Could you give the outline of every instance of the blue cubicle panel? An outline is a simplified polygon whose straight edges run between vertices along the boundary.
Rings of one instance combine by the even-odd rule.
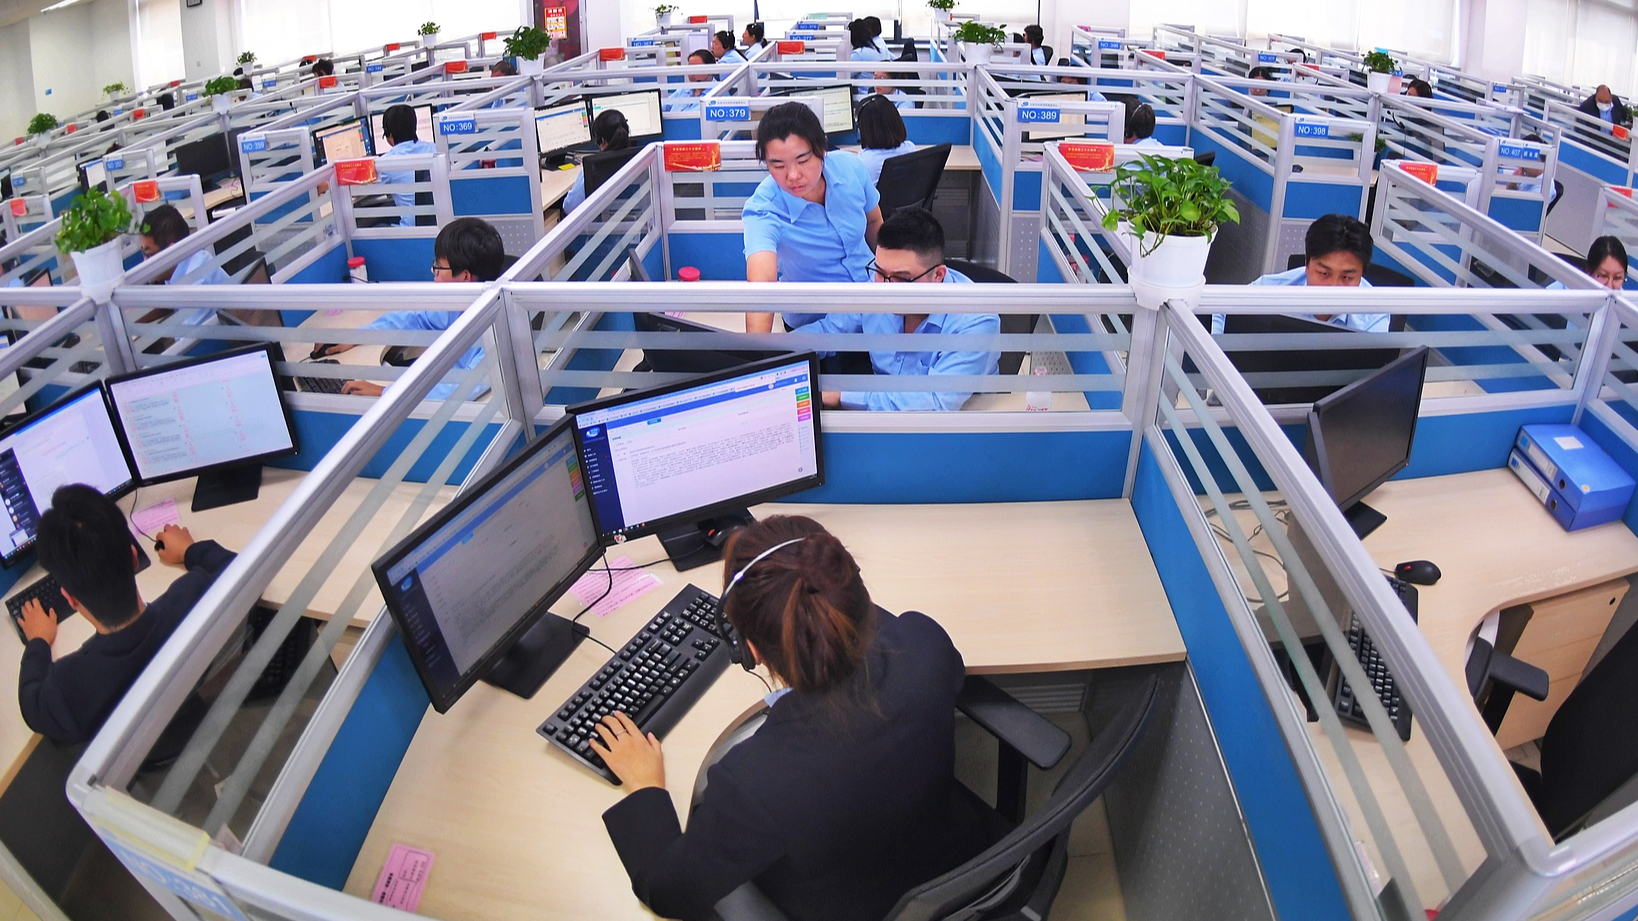
[[[1458,366],[1488,365],[1525,365],[1529,362],[1511,347],[1504,345],[1483,346],[1446,346],[1435,349],[1441,356]],[[1417,315],[1407,319],[1407,329],[1417,331],[1475,331],[1487,328],[1474,317],[1458,315]],[[1559,385],[1544,375],[1533,374],[1524,376],[1480,379],[1474,382],[1487,392],[1496,393],[1538,390],[1559,390]],[[1384,259],[1385,264],[1394,265],[1389,261]],[[1450,274],[1441,270],[1441,274]]]
[[[1559,150],[1559,163],[1592,176],[1606,184],[1616,186],[1625,186],[1627,178],[1626,171],[1622,166],[1609,159],[1575,143],[1571,135],[1567,133],[1561,138]]]
[[[1624,441],[1595,413],[1583,413],[1579,426],[1628,473],[1638,479],[1638,451]],[[1638,495],[1628,505],[1622,520],[1630,530],[1638,534]],[[1631,424],[1638,416],[1629,405],[1622,401],[1609,404]]]
[[[451,175],[450,190],[454,216],[483,216],[531,213],[532,200],[528,178],[519,176],[470,178],[464,172]]]
[[[943,143],[950,143],[958,146],[972,144],[972,125],[971,118],[965,115],[955,116],[917,116],[904,119],[906,127],[908,139],[921,146],[928,146]]]
[[[664,140],[671,141],[697,140],[701,139],[700,128],[700,121],[697,115],[685,117],[662,117],[662,135]]]
[[[1508,198],[1496,197],[1491,200],[1488,210],[1489,216],[1510,229],[1532,235],[1541,230],[1545,214],[1544,202],[1536,199]]]
[[[577,350],[566,366],[570,370],[585,370],[608,371],[613,369],[623,353],[623,349],[592,349],[582,348]],[[560,387],[552,387],[546,394],[545,402],[550,405],[569,405],[597,398],[600,392],[598,387]],[[603,314],[594,329],[605,331],[631,331],[635,329],[632,315],[628,313]]]
[[[678,268],[690,266],[700,269],[702,281],[743,281],[746,277],[746,264],[743,235],[739,233],[679,233],[667,235],[671,265]]]
[[[300,451],[295,455],[270,461],[267,465],[288,469],[310,471],[358,421],[358,414],[317,411],[292,408],[291,414]],[[470,423],[451,421],[445,425],[403,479],[410,482],[426,482],[453,448]],[[425,420],[409,419],[400,426],[360,472],[360,478],[381,478],[391,464],[425,425]],[[462,482],[501,429],[499,423],[489,423],[452,474],[452,482]]]
[[[434,258],[434,238],[412,239],[355,239],[352,244],[354,255],[365,258],[371,280],[379,282],[430,282],[430,267]],[[345,275],[345,259],[343,259],[343,275]]]

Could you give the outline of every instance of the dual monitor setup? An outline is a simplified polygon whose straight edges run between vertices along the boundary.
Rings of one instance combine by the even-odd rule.
[[[392,145],[388,143],[383,127],[384,111],[370,115],[368,121],[353,118],[315,129],[313,133],[313,147],[316,165],[321,166],[334,161],[357,159],[385,153]],[[415,111],[417,139],[430,142],[434,139],[434,105],[426,104],[411,107]]]
[[[638,148],[663,138],[661,90],[653,89],[599,95],[567,97],[536,108],[534,114],[539,151],[549,168],[562,165],[572,151],[592,152],[597,150],[591,131],[592,124],[606,111],[620,111],[627,121],[630,147]]]
[[[532,696],[589,631],[548,611],[594,566],[606,547],[656,533],[679,570],[718,560],[729,531],[752,520],[746,507],[824,484],[818,393],[818,358],[812,353],[791,353],[667,385],[629,392],[570,407],[567,414],[497,470],[487,475],[372,565],[375,577],[435,708],[443,713],[480,678],[525,698]]]
[[[87,386],[26,417],[0,435],[0,501],[8,527],[0,530],[0,562],[10,567],[35,543],[37,522],[59,486],[80,482],[115,498],[134,488],[198,475],[192,509],[197,511],[256,498],[263,461],[297,453],[294,430],[275,378],[272,350],[256,345],[113,377]]]

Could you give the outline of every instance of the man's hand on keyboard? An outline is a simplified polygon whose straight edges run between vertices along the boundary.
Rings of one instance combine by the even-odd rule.
[[[57,630],[57,620],[55,614],[47,610],[37,598],[32,598],[23,605],[20,625],[27,640],[42,639],[49,644],[54,643]]]
[[[384,394],[384,386],[367,381],[349,380],[342,387],[342,394],[378,396]]]
[[[665,774],[660,740],[652,734],[644,735],[624,712],[616,712],[605,717],[596,727],[598,736],[590,742],[593,749],[620,780],[627,794],[648,787],[665,788]]]

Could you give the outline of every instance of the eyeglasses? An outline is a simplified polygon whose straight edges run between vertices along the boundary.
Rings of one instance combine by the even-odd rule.
[[[435,262],[431,267],[431,273],[435,278],[439,272],[454,272],[448,264],[439,264]]]
[[[891,283],[911,283],[919,281],[943,265],[942,261],[919,274],[913,277],[895,274],[889,274],[879,267],[874,259],[870,261],[868,268],[878,280]]]

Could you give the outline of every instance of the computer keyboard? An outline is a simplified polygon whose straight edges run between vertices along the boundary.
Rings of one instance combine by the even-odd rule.
[[[1402,741],[1410,741],[1412,714],[1408,704],[1401,696],[1394,678],[1355,614],[1350,620],[1346,636],[1349,643]],[[1364,712],[1347,681],[1339,678],[1334,697],[1334,704],[1339,717],[1359,725],[1368,725]],[[1418,615],[1418,596],[1416,586],[1388,576],[1388,582],[1398,596],[1414,622]]]
[[[728,651],[715,629],[716,598],[694,585],[688,585],[545,721],[536,732],[610,782],[620,783],[590,746],[596,723],[610,712],[625,712],[643,732],[664,736],[729,665]]]
[[[294,377],[297,388],[305,392],[336,394],[340,394],[346,381],[340,378],[323,377],[319,378],[303,377]],[[324,364],[335,365],[340,363],[334,359],[321,359],[310,362],[312,364]]]
[[[61,593],[61,587],[53,576],[46,575],[6,600],[6,604],[19,639],[26,644],[27,640],[21,626],[22,610],[25,603],[31,599],[39,599],[44,607],[54,613],[59,623],[75,613]]]

